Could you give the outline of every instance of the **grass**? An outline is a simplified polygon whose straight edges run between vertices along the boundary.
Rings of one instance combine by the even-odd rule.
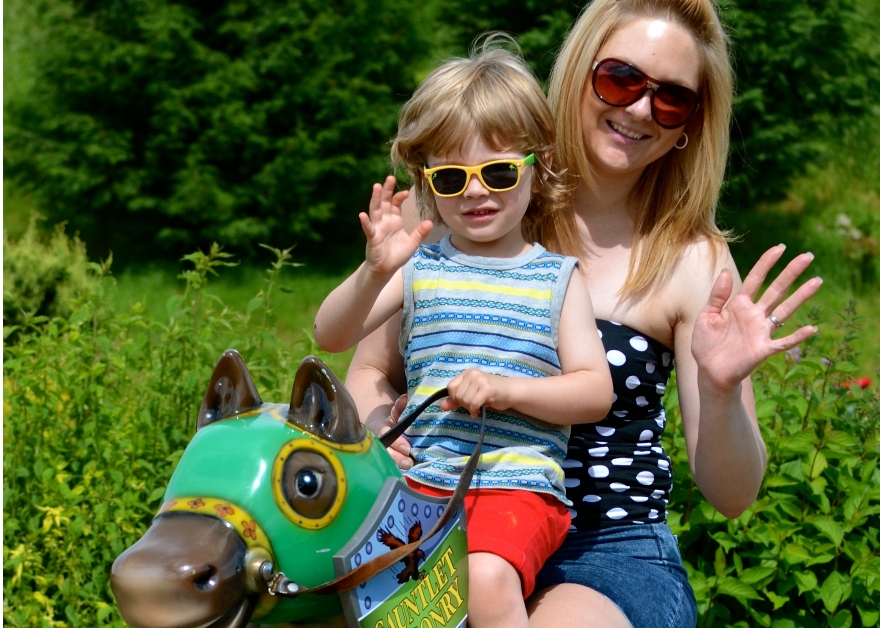
[[[303,344],[303,353],[318,353],[310,335],[315,315],[325,296],[343,280],[347,274],[323,274],[305,267],[283,270],[274,295],[274,310],[278,318],[277,336],[285,342]],[[148,316],[160,321],[167,321],[166,304],[171,297],[181,293],[184,284],[177,277],[179,270],[171,265],[154,265],[125,269],[116,276],[117,286],[113,299],[117,310],[128,308],[137,303],[142,303]],[[257,292],[265,286],[265,269],[257,266],[242,266],[221,269],[218,277],[211,277],[205,293],[218,298],[227,306],[243,311]],[[340,377],[344,377],[354,349],[343,353],[321,356]]]

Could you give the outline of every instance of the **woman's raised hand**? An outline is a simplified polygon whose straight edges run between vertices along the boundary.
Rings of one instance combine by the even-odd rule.
[[[366,258],[366,267],[376,275],[388,275],[394,273],[410,259],[433,226],[431,221],[424,221],[410,234],[405,231],[401,211],[401,205],[408,195],[408,191],[393,192],[397,180],[392,176],[388,176],[383,185],[374,184],[368,214],[361,212],[359,217],[363,230],[367,237]]]
[[[815,277],[807,281],[786,298],[788,291],[813,260],[812,254],[804,253],[794,258],[758,299],[757,295],[769,272],[782,256],[786,246],[779,245],[766,251],[746,277],[738,293],[731,298],[733,278],[727,270],[721,272],[714,285],[707,304],[698,315],[693,332],[691,349],[702,375],[719,391],[731,391],[753,372],[762,361],[777,353],[791,349],[817,331],[815,326],[809,325],[801,327],[789,334],[774,339],[772,335],[821,287],[822,279]]]

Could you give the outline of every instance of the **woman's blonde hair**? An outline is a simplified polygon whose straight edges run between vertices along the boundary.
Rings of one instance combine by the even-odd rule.
[[[702,235],[719,244],[729,237],[715,225],[716,208],[728,154],[730,117],[733,95],[733,75],[728,53],[728,39],[711,0],[593,0],[572,27],[552,70],[548,98],[557,124],[557,157],[566,170],[567,184],[576,185],[581,181],[593,188],[594,182],[584,140],[581,118],[581,103],[591,85],[589,73],[602,45],[615,30],[639,18],[664,19],[678,24],[691,33],[699,50],[700,62],[699,106],[684,129],[689,137],[686,149],[670,151],[645,169],[633,192],[633,200],[637,209],[636,228],[629,272],[621,294],[626,297],[653,286],[674,263],[685,246]]]
[[[461,149],[478,135],[495,150],[534,153],[536,158],[531,199],[522,224],[523,235],[529,241],[539,241],[551,251],[576,254],[577,248],[575,218],[570,209],[570,189],[564,185],[554,158],[555,125],[543,91],[519,55],[498,47],[499,43],[516,45],[513,39],[503,34],[493,34],[477,43],[468,58],[457,58],[445,62],[427,76],[400,112],[398,132],[390,151],[394,167],[404,167],[411,177],[421,217],[441,222],[433,193],[422,173],[430,155],[445,156]]]

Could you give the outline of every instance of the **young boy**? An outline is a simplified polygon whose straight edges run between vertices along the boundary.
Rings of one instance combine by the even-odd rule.
[[[552,118],[539,85],[517,57],[500,49],[489,49],[467,59],[448,61],[428,76],[402,110],[392,156],[410,172],[422,216],[442,221],[453,233],[435,245],[421,245],[433,224],[426,219],[410,234],[404,230],[400,207],[408,192],[394,193],[394,177],[374,186],[368,214],[358,216],[368,240],[364,265],[328,296],[315,319],[315,339],[323,350],[343,352],[402,309],[401,351],[405,358],[410,409],[444,386],[450,397],[427,410],[407,431],[416,465],[405,474],[410,485],[430,495],[449,495],[472,452],[479,430],[478,412],[483,405],[488,408],[484,450],[465,502],[469,544],[469,623],[477,628],[529,626],[523,599],[532,592],[537,571],[563,541],[570,524],[562,470],[570,424],[600,421],[613,403],[611,380],[586,287],[577,271],[577,259],[548,252],[533,239],[574,250],[575,227],[557,210],[568,198],[551,166],[554,131]]]

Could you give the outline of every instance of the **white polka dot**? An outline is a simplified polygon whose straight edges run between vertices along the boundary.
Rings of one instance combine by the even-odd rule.
[[[613,412],[614,416],[621,418],[627,416],[628,412],[629,411],[623,410],[618,410]]]
[[[654,474],[649,471],[641,471],[636,477],[638,482],[643,485],[651,485],[654,480]]]
[[[577,478],[570,478],[566,477],[564,481],[564,486],[567,488],[574,488],[580,485],[581,481]]]
[[[665,389],[666,389],[665,385],[661,383],[657,383],[656,386],[656,391],[658,395],[662,395],[665,393]]]
[[[661,358],[662,356],[662,363],[664,367],[668,366],[670,362],[671,357],[669,353],[667,352],[663,352]]]
[[[669,461],[664,459],[660,459],[659,461],[658,459],[658,467],[663,470],[668,470],[670,465],[669,466]]]
[[[650,374],[654,373],[656,366],[654,363],[648,362],[646,365],[646,370],[648,374]]]
[[[648,405],[649,402],[647,400],[644,396],[638,396],[635,400],[636,404],[640,407],[644,407]]]
[[[616,393],[613,393],[613,403],[617,401],[618,399],[618,397]]]
[[[609,443],[606,441],[595,441],[595,444],[602,445],[606,445]]]
[[[622,366],[626,362],[626,358],[624,354],[617,350],[611,350],[606,353],[607,359],[609,363],[615,366]]]
[[[598,426],[598,425],[594,427],[598,433],[602,436],[608,437],[614,434],[615,428],[604,426]]]
[[[647,447],[645,448],[651,447],[651,443],[649,442],[641,442],[636,444],[637,447]]]
[[[649,512],[648,517],[651,519],[655,519],[658,517],[659,513],[657,510],[653,509],[652,508]]]
[[[609,470],[606,466],[600,465],[593,465],[588,470],[589,475],[594,478],[606,478],[609,474]],[[642,473],[648,473],[647,471]],[[652,476],[651,476],[653,481],[653,474]]]
[[[665,417],[664,415],[660,415],[654,419],[657,424],[661,429],[664,427],[665,421]]]
[[[607,516],[612,519],[619,519],[625,517],[628,513],[624,509],[620,508],[613,508],[607,512]]]
[[[658,499],[662,498],[665,493],[665,491],[661,490],[656,490],[651,493],[651,497],[654,499]]]
[[[632,390],[638,387],[642,383],[636,375],[632,375],[626,378],[625,384],[627,388]]]
[[[566,469],[577,468],[583,467],[583,463],[581,461],[572,459],[565,459],[562,466]]]
[[[630,487],[624,483],[614,482],[609,485],[611,489],[616,492],[623,492],[627,491]]]
[[[648,451],[640,450],[635,450],[633,453],[636,455],[648,455],[652,452]]]
[[[613,321],[607,321],[614,325],[619,326],[621,326],[621,323]]]
[[[646,523],[644,521],[634,520],[633,523],[637,525],[642,525]]]
[[[612,465],[617,466],[628,466],[632,464],[633,460],[632,458],[616,458],[612,460]]]
[[[601,340],[603,338],[603,334],[601,330],[596,330],[598,331],[598,335]]]
[[[574,520],[577,516],[578,515],[577,511],[571,508],[567,508],[568,511],[572,520]]]
[[[644,430],[640,433],[639,437],[639,441],[649,441],[651,440],[653,436],[653,432],[649,430]]]
[[[601,501],[601,499],[599,496],[590,494],[592,495],[585,495],[582,499],[582,501],[591,503],[595,503]]]
[[[646,350],[648,348],[648,344],[645,338],[641,336],[634,336],[629,341],[631,346],[636,350],[641,352]]]
[[[635,502],[640,503],[646,502],[649,498],[647,496],[639,495],[632,495],[631,494],[630,499]]]
[[[608,453],[609,449],[608,447],[596,447],[588,449],[589,456],[598,457],[603,457]]]
[[[664,451],[662,447],[651,447],[651,450],[658,454],[663,455],[664,453]]]

